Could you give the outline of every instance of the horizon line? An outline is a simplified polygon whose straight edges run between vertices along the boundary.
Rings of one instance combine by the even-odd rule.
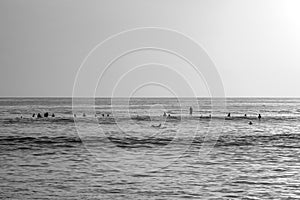
[[[113,98],[153,98],[300,98],[300,96],[232,96],[218,97],[200,96],[195,97],[193,96],[184,96],[180,97],[166,96],[136,96],[132,97],[118,96],[114,97],[104,96],[98,96],[94,97],[86,96],[75,97],[71,96],[0,96],[0,98],[72,98],[108,98],[106,99]]]

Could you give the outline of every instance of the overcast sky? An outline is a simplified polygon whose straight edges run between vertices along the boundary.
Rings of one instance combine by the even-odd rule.
[[[97,44],[113,34],[129,29],[140,27],[161,27],[176,30],[189,36],[203,46],[210,57],[214,62],[223,82],[226,96],[261,96],[300,97],[300,54],[300,1],[296,0],[193,0],[186,1],[168,0],[161,1],[155,0],[148,1],[138,0],[117,1],[111,0],[105,1],[51,0],[0,0],[0,64],[1,68],[0,79],[0,96],[71,96],[74,82],[77,71],[84,58]],[[135,92],[140,95],[169,95],[171,91],[165,92],[161,89],[144,87],[146,92]],[[158,67],[153,65],[153,69],[165,76],[169,75],[165,68],[160,71]]]

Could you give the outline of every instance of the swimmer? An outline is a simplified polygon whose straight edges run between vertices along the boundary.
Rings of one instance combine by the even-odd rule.
[[[55,117],[55,114],[53,112],[52,117]]]
[[[260,121],[262,117],[261,118],[261,114],[260,115],[259,113],[258,118]]]
[[[44,112],[44,116],[46,119],[49,115],[49,113],[47,111],[45,114]]]
[[[32,118],[35,118],[35,113],[33,113]]]
[[[103,118],[105,116],[103,112],[102,115]]]
[[[107,117],[109,117],[109,114],[107,114]]]
[[[87,114],[83,113],[83,117],[86,117],[86,115]]]
[[[247,124],[252,125],[253,124],[252,121],[248,121],[250,122]]]
[[[73,114],[74,118],[76,118],[76,114]]]
[[[161,123],[158,125],[152,125],[152,127],[156,127],[157,128],[161,127]]]
[[[191,107],[189,108],[190,114],[191,116],[193,112],[193,108]]]
[[[245,114],[244,117],[247,117],[247,114]]]

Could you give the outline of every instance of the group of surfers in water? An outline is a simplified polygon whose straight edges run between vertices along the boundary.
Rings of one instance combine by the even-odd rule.
[[[257,117],[259,121],[260,121],[262,117],[261,114],[258,114],[258,117]],[[231,113],[228,113],[227,118],[230,118],[231,117]],[[249,121],[248,124],[251,125],[253,124],[252,121]],[[247,114],[245,114],[244,117],[247,118]]]
[[[32,118],[46,118],[50,117],[50,116],[49,112],[45,112],[43,115],[40,113],[36,113],[38,114],[34,113],[32,114]],[[55,115],[56,114],[52,113],[51,117],[55,117]]]
[[[50,117],[50,116],[49,112],[45,112],[43,115],[40,113],[36,113],[38,114],[34,113],[32,114],[32,118],[46,118]],[[170,113],[166,114],[168,113],[164,112],[163,115],[165,117],[171,118],[172,117]],[[193,109],[191,106],[189,109],[189,114],[192,115],[193,113]],[[104,117],[108,117],[111,115],[102,113],[101,115],[104,119]],[[261,114],[258,114],[258,120],[261,120],[262,117]],[[227,119],[230,118],[231,118],[231,113],[228,113],[227,115]],[[161,124],[157,125],[152,125],[152,127],[161,127]],[[248,124],[251,125],[253,124],[252,121],[249,121]],[[51,117],[55,117],[55,114],[53,113],[52,112]],[[82,117],[86,117],[86,115],[87,114],[83,113]],[[244,117],[247,118],[247,114],[245,114]],[[76,117],[77,117],[75,113],[73,116]],[[209,119],[210,118],[213,116],[209,115]],[[96,113],[95,116],[96,117],[97,117]],[[21,118],[23,118],[22,115]],[[202,115],[201,116],[202,118]]]
[[[193,113],[193,109],[191,106],[189,109],[189,114],[192,115]],[[168,118],[172,117],[169,113],[168,116],[166,112],[164,112],[163,115],[165,117],[170,117]],[[228,113],[227,115],[227,119],[231,118],[231,113]],[[261,120],[262,117],[261,114],[258,114],[258,120]],[[249,121],[248,124],[251,125],[253,124],[252,121]],[[159,127],[162,125],[160,124],[157,126],[154,125],[153,127]],[[244,117],[247,118],[247,114],[245,114]],[[210,118],[213,116],[209,115],[209,119]],[[202,115],[199,117],[202,118]]]
[[[111,115],[102,113],[101,115],[104,119],[104,117],[108,117]],[[73,117],[75,118],[78,116],[75,114],[73,114]],[[82,116],[85,117],[86,117],[86,115],[84,112]],[[95,114],[95,117],[97,117],[97,114]]]

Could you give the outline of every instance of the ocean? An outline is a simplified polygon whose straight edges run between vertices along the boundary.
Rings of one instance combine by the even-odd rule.
[[[111,99],[107,98],[87,99],[77,99],[72,106],[72,98],[0,98],[0,199],[146,199],[296,199],[300,199],[300,98],[227,98],[225,104],[215,104],[208,98],[193,99],[189,98],[151,98]],[[50,116],[46,118],[32,117],[33,113],[44,113],[49,112]],[[189,107],[193,107],[193,114],[189,114]],[[263,118],[257,119],[259,113]],[[226,117],[229,112],[231,117]]]

